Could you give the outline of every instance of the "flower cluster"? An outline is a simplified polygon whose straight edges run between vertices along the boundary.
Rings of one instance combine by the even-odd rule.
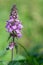
[[[14,48],[15,43],[14,42],[10,42],[9,46],[6,48],[7,50],[10,49],[10,50]]]
[[[7,51],[8,49],[12,50],[14,47],[15,46],[16,47],[14,39],[16,37],[20,38],[22,36],[21,31],[21,30],[23,27],[23,26],[18,18],[17,10],[16,5],[14,5],[11,10],[10,16],[9,19],[6,24],[6,28],[9,33],[10,33],[10,37],[12,37],[12,40],[9,45],[7,49],[6,47]],[[9,39],[9,38],[8,37],[8,39]]]
[[[11,9],[10,17],[8,21],[7,22],[6,26],[7,30],[9,33],[13,33],[14,31],[14,33],[16,36],[16,37],[20,38],[22,36],[21,31],[21,30],[23,27],[19,19],[18,18],[17,10],[16,6],[12,6],[14,7]]]

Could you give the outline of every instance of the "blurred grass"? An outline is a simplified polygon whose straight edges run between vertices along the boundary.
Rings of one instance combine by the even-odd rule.
[[[22,33],[23,34],[22,38],[17,41],[22,44],[30,52],[34,49],[34,47],[36,47],[37,45],[42,46],[43,45],[43,0],[0,0],[0,51],[5,49],[7,46],[9,44],[7,43],[8,33],[6,32],[5,25],[6,25],[6,21],[9,19],[9,13],[10,13],[10,10],[13,4],[16,4],[18,9],[19,18],[21,20],[24,27]],[[0,58],[0,61],[1,59],[9,59],[10,57],[9,57],[10,56],[10,51],[8,53],[7,52],[6,55]],[[42,49],[40,48],[39,52],[41,52],[42,53],[43,51],[40,50],[43,50],[43,48]],[[19,50],[21,54],[22,48],[19,47],[19,49],[21,49],[21,50]],[[7,56],[6,56],[7,55]]]

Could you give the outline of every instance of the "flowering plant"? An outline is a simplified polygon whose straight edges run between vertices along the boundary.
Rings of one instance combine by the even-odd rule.
[[[12,60],[13,58],[13,49],[16,44],[14,40],[14,38],[18,38],[16,37],[21,38],[22,34],[21,35],[21,30],[23,27],[23,26],[18,18],[17,10],[16,5],[13,5],[12,9],[11,10],[10,17],[6,24],[6,28],[8,33],[10,34],[9,38],[12,37],[12,40],[9,45],[7,49],[6,47],[7,51],[8,49],[12,50]]]

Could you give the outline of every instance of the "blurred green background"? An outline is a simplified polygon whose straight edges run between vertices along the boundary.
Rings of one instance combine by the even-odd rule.
[[[42,54],[43,52],[43,0],[0,0],[0,60],[8,60],[9,59],[10,61],[11,57],[11,51],[7,51],[4,55],[5,49],[8,45],[9,41],[8,43],[7,40],[9,35],[7,31],[6,33],[6,27],[5,29],[6,22],[9,18],[11,8],[13,4],[17,4],[16,5],[18,9],[18,12],[19,18],[22,22],[23,26],[24,27],[22,31],[22,36],[23,34],[22,38],[18,39],[17,42],[18,42],[24,46],[30,54],[35,53],[37,53]],[[24,49],[23,51],[22,47],[19,47],[19,53],[21,54],[25,54]],[[15,51],[14,54],[16,55]],[[37,47],[37,51],[36,49]]]

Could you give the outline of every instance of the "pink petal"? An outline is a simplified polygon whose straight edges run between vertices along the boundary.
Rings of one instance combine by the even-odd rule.
[[[20,31],[18,30],[16,30],[16,33],[20,33]]]
[[[15,30],[17,27],[15,24],[14,26],[11,27]]]
[[[13,17],[12,19],[8,20],[8,22],[13,22],[14,21]]]

